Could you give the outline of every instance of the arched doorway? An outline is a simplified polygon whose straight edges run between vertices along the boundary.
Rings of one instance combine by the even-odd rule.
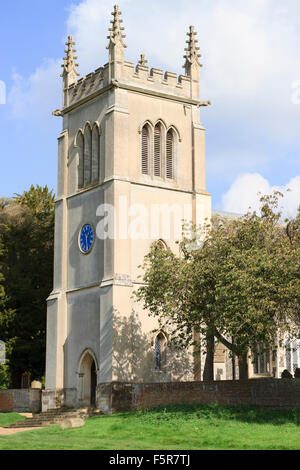
[[[81,358],[79,368],[79,385],[78,389],[79,395],[79,405],[86,406],[96,406],[96,397],[97,375],[97,369],[94,357],[89,351],[86,351]]]

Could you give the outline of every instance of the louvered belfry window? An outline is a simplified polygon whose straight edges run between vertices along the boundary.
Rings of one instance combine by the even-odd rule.
[[[162,125],[158,124],[155,126],[154,133],[154,176],[161,176],[161,140],[162,142],[161,135],[161,126]]]
[[[141,158],[142,174],[149,174],[149,129],[147,125],[145,125],[142,130],[142,153]]]
[[[174,152],[174,139],[173,132],[171,129],[167,132],[166,147],[166,177],[169,179],[173,179],[173,172]]]

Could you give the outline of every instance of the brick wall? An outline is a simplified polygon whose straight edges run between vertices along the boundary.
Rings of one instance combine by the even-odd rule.
[[[14,403],[13,390],[0,390],[0,411],[15,411],[13,410],[14,406]]]
[[[278,379],[268,378],[266,379],[254,379],[238,381],[192,382],[154,383],[150,384],[113,382],[109,384],[99,384],[97,392],[97,401],[99,408],[106,412],[114,412],[147,408],[160,405],[187,403],[212,403],[217,402],[223,405],[246,405],[263,407],[275,409],[283,409],[300,408],[300,379]]]
[[[0,412],[37,412],[41,410],[41,390],[37,389],[11,389],[9,390],[0,390]]]

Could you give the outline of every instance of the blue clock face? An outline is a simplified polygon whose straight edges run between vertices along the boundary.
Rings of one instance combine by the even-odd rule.
[[[89,224],[85,224],[82,228],[79,235],[79,244],[81,252],[85,254],[89,253],[91,251],[94,241],[94,232],[93,227]]]

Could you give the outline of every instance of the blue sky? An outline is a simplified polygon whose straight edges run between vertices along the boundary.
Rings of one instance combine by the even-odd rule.
[[[52,107],[59,107],[59,103],[53,102],[53,105],[42,111],[41,115],[37,112],[32,113],[32,110],[24,115],[18,116],[13,110],[14,105],[8,97],[15,83],[14,78],[15,74],[20,74],[26,88],[28,79],[47,58],[63,56],[63,42],[66,32],[66,24],[70,2],[65,0],[17,0],[13,2],[7,2],[2,7],[0,35],[0,79],[5,82],[7,94],[7,105],[0,105],[0,123],[2,144],[0,154],[1,163],[0,184],[0,196],[9,196],[27,189],[31,183],[45,185],[56,188],[56,176],[57,166],[56,159],[57,149],[56,138],[60,131],[61,123],[51,116]],[[35,102],[31,104],[38,107],[39,103]]]
[[[300,3],[295,0],[252,0],[248,3],[237,0],[164,0],[120,0],[126,35],[126,59],[136,62],[141,52],[146,53],[149,66],[182,73],[183,54],[188,26],[193,23],[197,32],[202,55],[201,86],[201,98],[212,100],[212,106],[201,111],[201,120],[206,128],[207,189],[213,195],[213,208],[236,212],[242,212],[257,205],[257,191],[268,192],[275,188],[292,191],[286,193],[284,208],[287,215],[293,215],[300,202],[300,81]],[[9,196],[27,189],[31,183],[43,185],[56,189],[57,153],[57,138],[61,128],[60,118],[52,117],[51,111],[61,106],[61,89],[60,68],[67,34],[72,33],[76,39],[81,74],[85,75],[107,61],[106,36],[114,1],[104,0],[16,0],[2,7],[0,37],[0,79],[7,84],[7,104],[0,106],[1,151],[0,196]]]

